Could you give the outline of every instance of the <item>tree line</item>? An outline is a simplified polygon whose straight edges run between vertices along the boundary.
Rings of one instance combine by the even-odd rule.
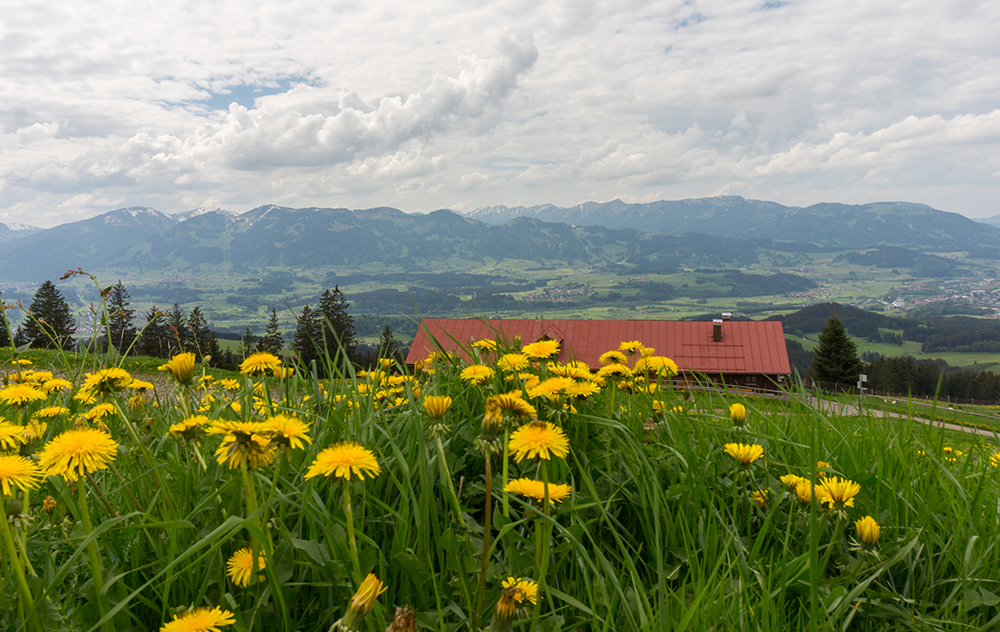
[[[65,298],[51,281],[45,281],[35,293],[27,314],[12,333],[8,327],[0,326],[0,344],[31,348],[72,350],[82,343],[91,351],[165,358],[184,352],[193,352],[199,361],[213,367],[235,370],[241,361],[253,353],[263,351],[280,356],[289,354],[302,368],[315,369],[322,378],[345,361],[361,367],[370,367],[381,357],[402,360],[401,347],[388,323],[382,329],[377,349],[358,343],[353,319],[348,312],[349,304],[339,286],[323,291],[315,310],[306,304],[296,316],[296,325],[291,342],[291,354],[282,353],[288,341],[280,326],[276,309],[272,308],[264,334],[257,337],[248,325],[240,337],[240,347],[235,351],[222,349],[200,306],[195,306],[188,312],[175,303],[171,309],[163,310],[155,306],[140,316],[130,306],[130,294],[121,280],[102,292],[104,310],[99,315],[99,332],[88,342],[78,342],[75,337],[77,323]],[[366,328],[372,324],[366,319]]]
[[[820,344],[813,355],[807,374],[822,385],[854,387],[862,373],[867,376],[866,388],[903,395],[989,401],[1000,401],[1000,375],[987,371],[972,371],[950,366],[943,360],[916,360],[909,356],[887,358],[877,354],[870,355],[866,364],[858,355],[856,345],[849,337],[843,322],[833,312],[819,335]],[[801,360],[801,345],[796,342],[795,356]]]

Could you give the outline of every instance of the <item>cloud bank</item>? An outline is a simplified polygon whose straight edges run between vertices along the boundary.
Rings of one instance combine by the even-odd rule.
[[[246,3],[163,2],[151,7],[100,0],[84,8],[49,2],[15,2],[0,31],[0,221],[50,226],[127,205],[151,206],[170,212],[205,206],[241,211],[263,203],[359,207],[393,205],[407,211],[550,202],[563,205],[618,197],[630,201],[735,194],[801,205],[824,201],[908,200],[974,216],[996,215],[1000,179],[1000,46],[991,32],[1000,15],[997,4],[913,2],[899,7],[867,3],[690,1],[686,2],[425,2]]]

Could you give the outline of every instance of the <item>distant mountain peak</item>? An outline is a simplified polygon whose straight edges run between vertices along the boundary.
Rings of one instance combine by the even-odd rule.
[[[226,216],[234,216],[237,214],[218,207],[214,208],[204,207],[199,207],[197,208],[186,211],[168,214],[172,217],[182,221],[208,213],[214,212]]]

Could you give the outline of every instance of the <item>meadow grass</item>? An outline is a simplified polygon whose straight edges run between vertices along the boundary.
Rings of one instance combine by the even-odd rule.
[[[413,608],[418,630],[505,629],[495,620],[508,577],[539,583],[537,603],[519,600],[508,623],[520,630],[806,630],[988,629],[1000,623],[999,566],[1000,499],[991,441],[948,433],[907,418],[840,417],[805,406],[800,395],[779,399],[673,389],[666,380],[656,384],[607,378],[592,395],[540,394],[532,376],[545,381],[564,369],[538,359],[517,373],[498,369],[498,352],[467,348],[468,357],[496,371],[479,385],[461,376],[470,361],[438,353],[413,374],[390,364],[366,374],[325,358],[331,381],[302,370],[281,378],[267,375],[212,379],[197,365],[187,386],[172,381],[142,392],[119,384],[88,403],[78,397],[100,368],[119,365],[147,380],[149,365],[89,355],[82,363],[65,354],[19,353],[34,365],[0,369],[5,389],[19,383],[43,385],[24,371],[51,371],[73,385],[23,405],[0,398],[0,415],[17,426],[44,420],[42,435],[6,451],[37,459],[58,435],[76,426],[107,431],[117,444],[112,463],[73,480],[54,474],[28,493],[14,487],[5,498],[16,553],[4,548],[0,628],[14,630],[157,630],[190,607],[219,607],[233,613],[235,631],[326,631],[343,618],[362,578],[372,572],[386,585],[358,630],[386,630],[398,605]],[[536,416],[564,430],[569,446],[565,457],[513,459],[508,430],[483,428],[489,397],[512,391],[535,407]],[[234,468],[232,454],[219,446],[237,433],[204,434],[204,423],[186,439],[169,432],[170,426],[201,413],[212,422],[261,422],[285,414],[309,424],[308,443],[273,454],[277,435],[259,433],[272,442]],[[326,448],[355,441],[377,459],[379,474],[343,479],[334,474],[305,477]],[[836,476],[860,485],[850,502],[805,502],[779,478],[791,473],[817,484]],[[568,495],[550,506],[503,490],[505,480],[525,478],[572,486]],[[226,568],[235,552],[247,546],[261,561],[245,569],[246,586]],[[760,445],[764,456],[742,466],[724,447],[728,444]],[[864,543],[854,524],[868,515],[882,528],[877,543]],[[423,403],[432,395],[452,398],[443,418],[432,417]],[[35,610],[28,609],[14,566],[23,568]],[[747,408],[745,425],[733,425],[729,407],[737,402]],[[42,420],[37,413],[55,405],[67,410]],[[112,404],[107,415],[88,419],[101,403]]]

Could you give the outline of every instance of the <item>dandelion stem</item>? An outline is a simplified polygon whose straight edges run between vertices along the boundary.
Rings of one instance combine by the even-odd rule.
[[[119,517],[120,513],[115,511],[111,506],[101,491],[96,482],[92,477],[88,471],[85,474],[89,482],[94,489],[98,497],[107,510],[111,517]],[[136,503],[137,509],[139,505]]]
[[[485,593],[486,576],[489,563],[489,555],[491,539],[492,507],[492,479],[491,454],[488,450],[485,455],[485,497],[483,546],[482,550],[480,576],[477,591],[476,606],[472,616],[472,626],[475,630],[477,617],[481,609]]]
[[[355,535],[353,512],[351,503],[350,488],[350,482],[345,477],[344,482],[344,501],[345,519],[355,582],[359,585],[362,579],[361,575]]]
[[[509,474],[509,430],[504,430],[503,451],[502,478],[502,488],[506,490]],[[502,499],[503,505],[503,514],[505,518],[509,518],[509,499],[507,494],[504,494]]]
[[[42,632],[42,628],[38,619],[38,615],[35,611],[35,604],[29,588],[26,579],[8,522],[4,514],[0,519],[0,528],[8,553],[10,565],[14,570],[19,590],[20,602],[23,607],[26,616],[30,614],[32,626],[37,632]]]
[[[461,530],[465,531],[467,527],[462,517],[461,509],[444,453],[443,446],[440,436],[436,436],[436,443],[442,474],[448,490],[453,507],[455,518]]]
[[[100,616],[103,621],[101,627],[104,632],[115,632],[115,627],[112,619],[104,620],[108,610],[107,596],[103,594],[104,582],[99,553],[96,539],[90,539],[87,545],[88,560],[91,567]],[[85,486],[82,482],[77,485],[79,507],[84,537],[89,538],[93,531],[93,527],[86,496]]]
[[[542,595],[547,592],[547,582],[546,578],[549,562],[552,527],[552,521],[548,519],[550,506],[549,482],[546,460],[541,460],[541,472],[544,489],[544,496],[541,515],[538,519],[539,523],[536,528],[540,533],[540,540],[541,548],[540,555],[536,550],[536,554],[540,560],[538,567],[538,574],[539,594],[533,610],[532,624],[529,629],[537,629],[541,610]]]

